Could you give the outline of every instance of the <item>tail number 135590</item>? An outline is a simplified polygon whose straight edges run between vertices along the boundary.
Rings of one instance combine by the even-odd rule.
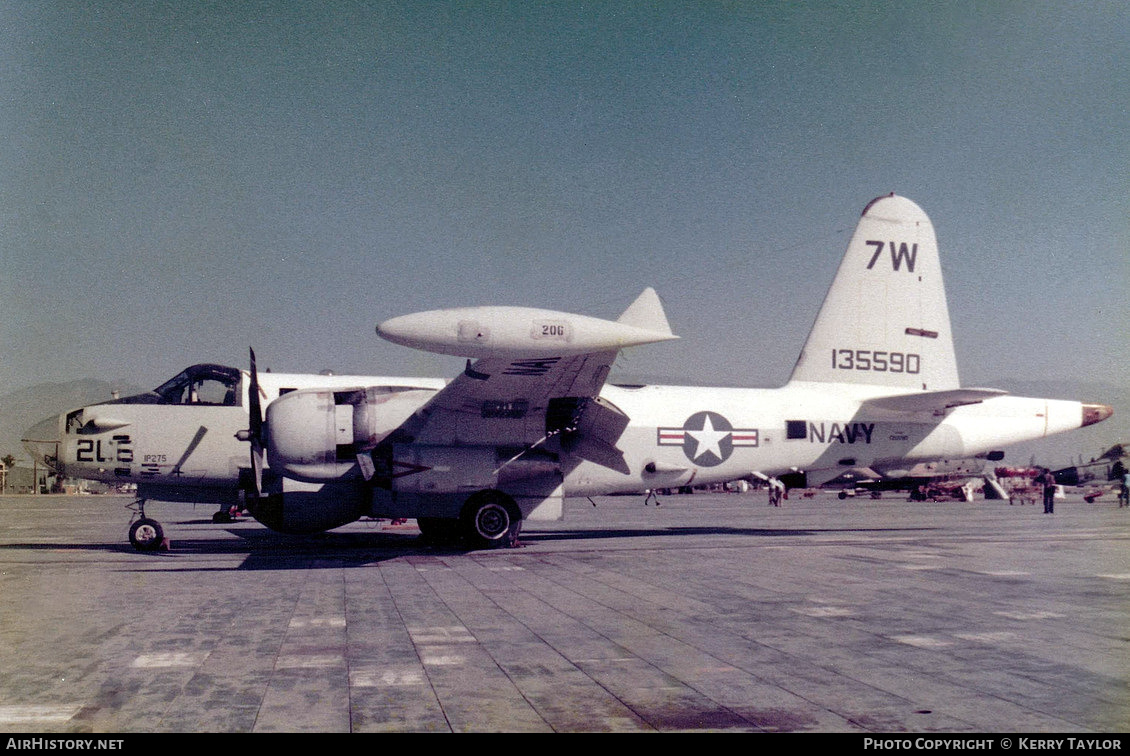
[[[847,370],[917,374],[921,371],[921,358],[919,354],[909,353],[851,349],[832,349],[832,368],[838,370]]]

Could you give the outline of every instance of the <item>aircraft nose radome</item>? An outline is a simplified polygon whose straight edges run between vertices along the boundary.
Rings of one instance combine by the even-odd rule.
[[[54,469],[57,464],[58,446],[60,441],[59,424],[59,416],[52,416],[37,423],[27,430],[21,439],[22,445],[38,464],[42,464]]]
[[[1082,407],[1082,420],[1081,427],[1095,424],[1113,416],[1113,408],[1107,405],[1093,404],[1084,404]]]

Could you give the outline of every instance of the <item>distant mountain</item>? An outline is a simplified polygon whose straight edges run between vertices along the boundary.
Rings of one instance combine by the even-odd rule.
[[[119,383],[115,384],[93,379],[82,379],[63,383],[45,383],[0,395],[0,457],[11,454],[19,460],[27,461],[28,457],[20,442],[25,431],[36,423],[50,416],[55,415],[86,405],[111,399],[113,390],[119,390],[123,396],[142,392],[146,389]]]

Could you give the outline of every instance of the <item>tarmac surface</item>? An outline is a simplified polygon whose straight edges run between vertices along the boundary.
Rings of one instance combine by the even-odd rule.
[[[250,521],[214,526],[209,507],[153,503],[146,510],[165,526],[171,551],[140,555],[126,541],[128,496],[0,497],[0,733],[498,731],[521,732],[697,731],[995,733],[1124,732],[1130,724],[1130,513],[1108,496],[1091,505],[1072,495],[1047,516],[1039,506],[1009,506],[1007,502],[913,503],[890,493],[880,500],[793,496],[776,509],[759,493],[664,496],[659,507],[632,496],[568,500],[563,522],[527,525],[518,549],[466,552],[423,546],[413,523],[362,522],[313,538],[286,537]]]

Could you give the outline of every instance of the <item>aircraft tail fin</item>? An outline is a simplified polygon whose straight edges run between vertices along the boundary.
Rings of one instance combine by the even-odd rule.
[[[901,393],[954,390],[960,387],[948,310],[934,229],[927,215],[912,201],[893,194],[875,199],[865,209],[792,374],[790,381],[857,384],[888,387]]]
[[[637,298],[620,316],[617,320],[618,323],[669,335],[673,335],[659,296],[653,288],[647,287]]]

